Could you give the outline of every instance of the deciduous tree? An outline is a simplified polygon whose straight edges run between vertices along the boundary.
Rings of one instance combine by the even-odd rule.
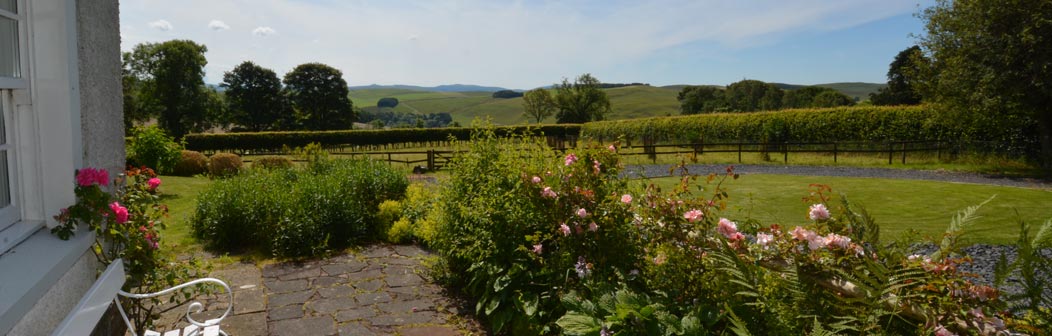
[[[610,112],[611,108],[609,100],[605,92],[601,90],[599,80],[589,74],[582,74],[572,83],[565,79],[561,84],[556,85],[556,94],[554,101],[558,111],[556,115],[557,123],[582,123],[603,120],[606,114]]]
[[[291,106],[287,98],[283,95],[281,81],[274,71],[257,65],[249,61],[245,61],[230,71],[224,74],[223,81],[220,85],[224,90],[228,115],[233,123],[253,132],[277,129],[282,124],[288,124],[283,119],[294,118]]]
[[[681,105],[681,114],[686,115],[702,113],[709,113],[723,111],[727,110],[727,104],[724,98],[724,90],[720,88],[712,86],[687,86],[680,91],[677,98]]]
[[[355,120],[355,115],[352,104],[348,96],[349,90],[340,70],[321,63],[306,63],[298,66],[284,76],[285,89],[302,122],[303,127],[309,130],[321,130],[344,129],[350,128]]]
[[[898,53],[890,65],[887,75],[888,80],[887,86],[878,90],[878,92],[869,94],[870,100],[874,105],[914,105],[921,103],[921,96],[914,87],[914,83],[918,74],[919,76],[920,67],[916,62],[927,63],[927,59],[923,54],[919,46],[913,46]]]
[[[965,124],[963,128],[982,129],[988,133],[985,139],[1024,149],[1045,168],[1052,168],[1052,63],[1052,2],[1044,0],[937,0],[935,5],[924,10],[921,16],[926,22],[927,33],[920,38],[920,45],[932,59],[923,88],[922,95],[944,105],[953,119]]]
[[[553,115],[556,107],[549,91],[543,88],[538,88],[526,92],[523,97],[523,106],[524,110],[523,114],[527,119],[532,118],[538,123],[541,123],[544,119]]]
[[[141,108],[140,115],[157,116],[158,124],[170,134],[178,139],[190,132],[198,132],[211,127],[219,118],[221,111],[216,110],[215,95],[210,94],[203,83],[206,47],[189,40],[172,40],[161,43],[145,43],[137,45],[125,58],[125,66],[128,75],[141,83],[138,92],[139,103],[136,108]]]

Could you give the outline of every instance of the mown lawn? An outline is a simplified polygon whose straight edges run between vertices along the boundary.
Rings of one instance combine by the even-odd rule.
[[[809,222],[807,215],[809,203],[804,202],[810,184],[824,184],[831,187],[835,197],[830,203],[833,212],[838,212],[839,194],[845,194],[853,204],[865,207],[880,226],[882,239],[894,239],[914,228],[920,235],[916,240],[928,237],[939,238],[957,211],[982,202],[992,196],[997,196],[979,211],[980,218],[966,236],[970,242],[1003,244],[1014,242],[1018,235],[1020,219],[1036,226],[1052,217],[1052,191],[1010,187],[926,181],[868,178],[801,176],[757,174],[743,175],[737,180],[728,179],[723,187],[729,193],[728,209],[722,216],[737,221],[753,218],[765,225],[776,223],[789,228]],[[667,190],[679,183],[677,178],[659,178],[650,181]],[[709,186],[697,194],[710,198],[713,187]]]
[[[202,245],[192,236],[191,227],[189,220],[195,210],[198,194],[212,184],[212,180],[206,177],[189,177],[161,176],[162,181],[160,202],[167,205],[169,209],[169,216],[166,220],[166,229],[161,230],[162,244],[172,249],[178,254],[187,254],[202,249]]]

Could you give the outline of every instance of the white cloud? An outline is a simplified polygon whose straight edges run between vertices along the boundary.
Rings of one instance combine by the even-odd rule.
[[[218,20],[211,20],[208,25],[209,28],[213,30],[218,31],[226,30],[230,29],[230,26],[225,23],[225,22]]]
[[[173,28],[172,24],[168,21],[163,19],[147,23],[149,27],[163,31],[171,31]]]
[[[251,32],[255,35],[258,36],[267,36],[275,34],[276,32],[273,28],[265,26],[261,26],[256,28]]]

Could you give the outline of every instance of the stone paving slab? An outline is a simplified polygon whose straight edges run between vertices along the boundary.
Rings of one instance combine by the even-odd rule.
[[[428,281],[422,259],[430,255],[427,251],[411,245],[372,245],[355,252],[314,261],[277,263],[258,266],[254,264],[238,263],[212,272],[211,276],[226,281],[234,292],[234,310],[224,321],[222,327],[231,336],[250,335],[478,335],[485,333],[473,316],[458,314],[471,309],[460,308],[447,296],[442,288]],[[166,315],[162,319],[172,322],[180,317]],[[221,310],[226,308],[225,303],[211,304]],[[211,303],[225,300],[209,299]],[[184,308],[172,312],[186,312]]]

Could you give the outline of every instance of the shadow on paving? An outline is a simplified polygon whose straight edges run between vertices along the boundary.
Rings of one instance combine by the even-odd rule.
[[[462,307],[463,303],[426,278],[427,270],[421,261],[430,254],[415,245],[372,245],[357,252],[313,261],[270,264],[262,267],[244,263],[231,265],[209,274],[228,283],[234,292],[234,309],[230,316],[223,320],[222,329],[232,336],[251,335],[480,335],[486,334],[469,310]],[[185,322],[185,306],[165,313],[157,323],[162,326]],[[204,316],[210,318],[222,313],[226,306],[224,295],[222,299],[205,299],[210,307]]]

